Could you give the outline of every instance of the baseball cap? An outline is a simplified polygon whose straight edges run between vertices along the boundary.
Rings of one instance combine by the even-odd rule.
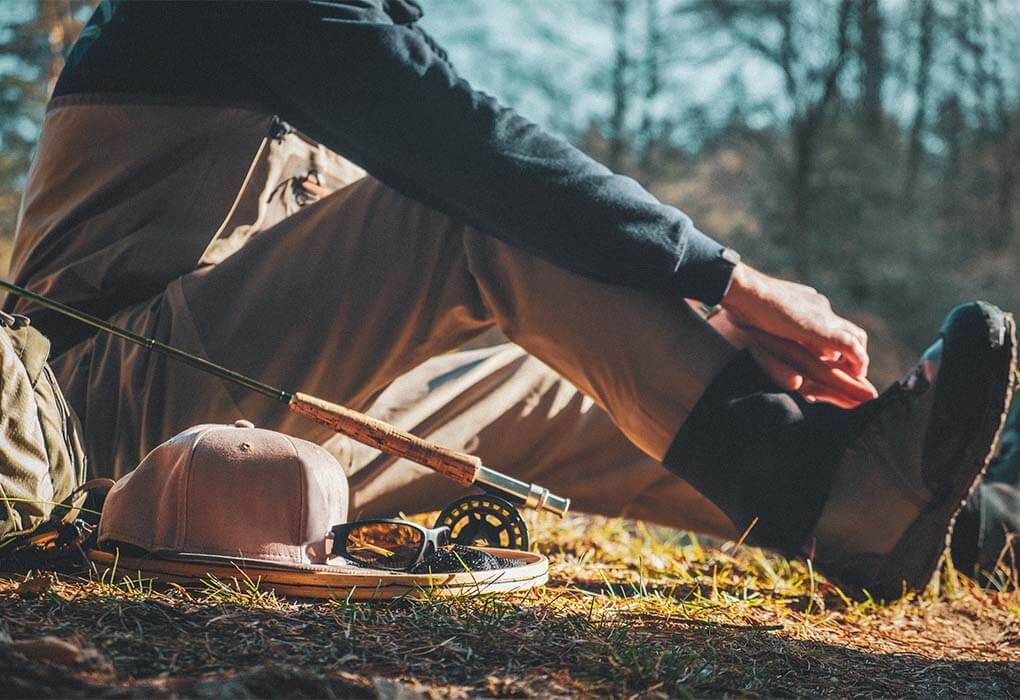
[[[333,525],[346,522],[349,500],[347,478],[339,462],[318,444],[270,430],[257,428],[243,420],[230,425],[208,424],[191,427],[150,451],[137,468],[118,480],[107,495],[99,525],[98,539],[101,544],[111,542],[134,545],[156,555],[189,558],[245,560],[283,566],[327,565],[330,556],[326,538]]]

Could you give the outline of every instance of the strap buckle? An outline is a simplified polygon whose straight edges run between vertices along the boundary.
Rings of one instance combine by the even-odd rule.
[[[28,326],[31,324],[30,318],[21,314],[11,314],[0,310],[0,326],[8,327],[12,330],[18,330],[23,327]]]

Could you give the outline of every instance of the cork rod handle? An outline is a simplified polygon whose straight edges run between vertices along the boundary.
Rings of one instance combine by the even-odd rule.
[[[298,392],[294,394],[289,403],[290,410],[295,413],[358,441],[375,447],[383,452],[401,457],[430,468],[464,486],[469,486],[474,483],[482,466],[481,460],[477,457],[440,446],[401,430],[387,423],[364,414],[310,395]]]

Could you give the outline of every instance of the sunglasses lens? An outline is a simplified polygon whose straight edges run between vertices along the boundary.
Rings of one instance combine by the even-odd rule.
[[[410,567],[415,563],[424,543],[424,535],[420,530],[409,525],[397,523],[365,523],[354,527],[350,530],[347,539],[346,556],[358,563],[378,568],[399,569]]]

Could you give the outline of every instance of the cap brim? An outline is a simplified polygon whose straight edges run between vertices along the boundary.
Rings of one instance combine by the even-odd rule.
[[[548,560],[541,554],[496,548],[479,548],[496,556],[520,562],[517,566],[503,569],[426,574],[414,574],[359,567],[346,563],[338,565],[292,564],[235,557],[181,553],[133,557],[97,550],[89,550],[87,554],[99,574],[115,578],[148,578],[190,586],[206,585],[210,579],[229,580],[245,577],[264,590],[272,590],[283,595],[313,598],[341,598],[351,600],[377,600],[401,597],[459,596],[520,591],[543,585],[548,579]]]

